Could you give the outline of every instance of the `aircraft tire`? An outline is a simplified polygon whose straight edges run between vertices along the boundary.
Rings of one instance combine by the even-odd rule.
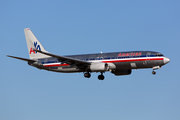
[[[99,75],[98,78],[100,80],[104,80],[105,76],[104,78],[104,75]]]
[[[154,71],[152,71],[152,74],[155,75],[157,73]]]
[[[89,73],[85,73],[84,76],[86,78],[90,78],[91,76],[91,74]]]

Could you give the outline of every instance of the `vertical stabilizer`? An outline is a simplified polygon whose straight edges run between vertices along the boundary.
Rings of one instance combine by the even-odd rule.
[[[27,44],[28,50],[29,55],[30,59],[37,59],[51,57],[46,55],[45,55],[37,52],[32,49],[34,49],[41,50],[39,51],[47,52],[42,45],[35,36],[29,28],[25,28],[24,30]]]

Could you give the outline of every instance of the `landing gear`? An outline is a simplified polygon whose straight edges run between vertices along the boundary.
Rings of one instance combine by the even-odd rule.
[[[153,70],[152,73],[154,75],[157,73]]]
[[[153,69],[152,74],[155,75],[157,73],[153,70],[159,69],[162,67],[160,66],[154,66]]]
[[[88,72],[84,73],[84,75],[85,78],[90,78],[91,76],[92,75]],[[100,80],[104,80],[105,76],[104,78],[103,72],[100,73],[102,74],[98,76],[99,81]]]
[[[98,76],[99,81],[100,80],[104,80],[105,77],[104,76],[102,72],[101,71],[101,75]]]
[[[91,74],[88,72],[84,74],[84,77],[89,78],[91,77]]]

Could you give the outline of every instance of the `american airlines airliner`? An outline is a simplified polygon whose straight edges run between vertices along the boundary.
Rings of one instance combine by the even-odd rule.
[[[90,54],[76,55],[62,56],[50,53],[44,49],[44,48],[29,28],[25,28],[24,30],[28,49],[30,59],[6,55],[9,57],[15,58],[21,60],[26,61],[29,65],[37,68],[55,72],[71,73],[78,72],[83,72],[85,78],[90,78],[92,72],[99,72],[100,74],[98,77],[99,80],[104,80],[104,75],[102,74],[108,71],[117,76],[126,75],[130,75],[133,69],[153,68],[152,69],[152,74],[154,75],[156,74],[155,70],[160,68],[164,65],[171,61],[170,60],[170,59],[166,57],[162,54],[158,52],[150,51],[134,51],[118,52],[108,53]]]

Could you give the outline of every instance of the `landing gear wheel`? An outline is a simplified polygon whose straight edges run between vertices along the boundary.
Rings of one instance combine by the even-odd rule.
[[[86,78],[90,78],[91,76],[91,74],[89,73],[85,73],[84,76]]]
[[[157,73],[154,71],[152,71],[152,74],[155,75]]]
[[[104,78],[104,75],[99,75],[98,78],[100,80],[104,80],[105,76]]]

